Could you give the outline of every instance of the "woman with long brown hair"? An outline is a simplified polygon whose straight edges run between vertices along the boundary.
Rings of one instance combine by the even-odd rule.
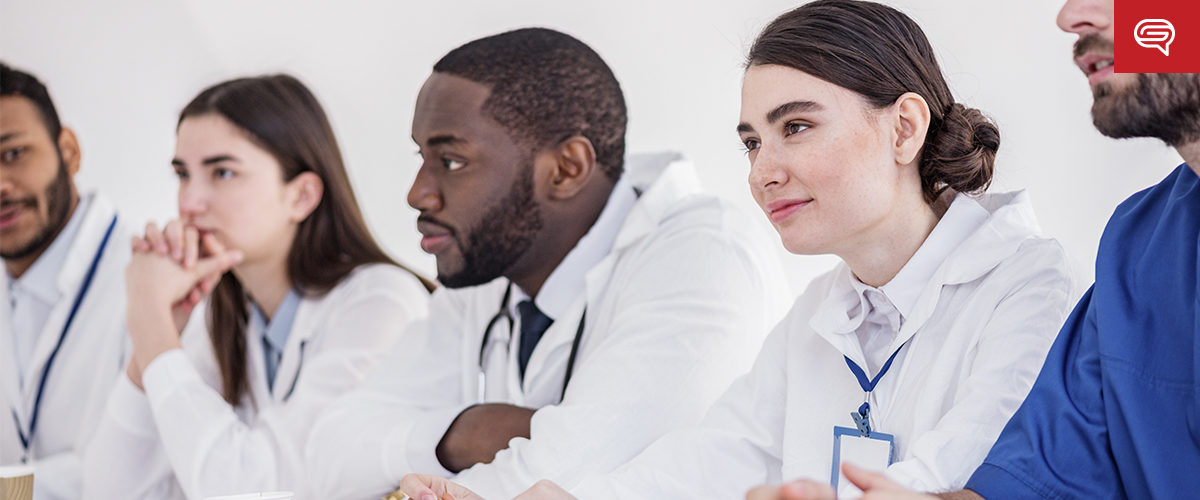
[[[134,256],[127,270],[127,324],[134,346],[126,374],[113,391],[95,440],[84,458],[84,498],[199,498],[258,491],[291,490],[304,499],[308,489],[303,473],[302,452],[310,425],[327,402],[356,386],[411,322],[427,314],[428,283],[389,259],[370,235],[353,194],[331,126],[313,94],[292,76],[277,75],[227,81],[202,91],[180,114],[173,167],[179,179],[179,218],[160,230],[151,223],[144,237],[134,239]]]

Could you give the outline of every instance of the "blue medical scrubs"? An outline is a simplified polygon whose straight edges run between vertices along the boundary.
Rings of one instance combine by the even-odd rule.
[[[1061,331],[1028,398],[1014,416],[966,487],[991,500],[1013,498],[1200,498],[1200,321],[1198,247],[1200,243],[1200,180],[1185,163],[1159,184],[1132,196],[1117,208],[1101,239],[1096,265],[1096,282],[1079,303]]]

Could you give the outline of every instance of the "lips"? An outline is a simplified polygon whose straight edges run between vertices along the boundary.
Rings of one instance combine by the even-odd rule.
[[[813,199],[791,199],[777,200],[767,204],[765,208],[772,223],[779,224],[793,215],[808,205]]]
[[[422,216],[418,218],[417,229],[423,236],[420,242],[421,249],[427,253],[435,255],[445,251],[451,245],[454,231],[446,225],[434,221],[427,217]]]
[[[1089,53],[1076,58],[1076,64],[1088,78],[1089,85],[1094,85],[1102,81],[1115,72],[1114,58],[1112,54]]]
[[[33,207],[35,203],[31,201],[20,200],[7,203],[0,205],[0,230],[7,230],[16,225],[27,208]]]

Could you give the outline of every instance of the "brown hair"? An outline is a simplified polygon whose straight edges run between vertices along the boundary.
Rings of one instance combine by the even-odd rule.
[[[999,128],[978,110],[955,102],[928,41],[920,27],[909,17],[893,8],[876,3],[853,0],[818,0],[782,14],[768,25],[754,42],[749,52],[747,66],[780,65],[798,70],[860,94],[866,103],[877,108],[891,106],[903,93],[912,92],[926,99],[932,118],[923,149],[919,171],[925,200],[931,204],[948,188],[967,194],[985,191],[992,180],[995,156],[1000,144]]]
[[[325,113],[313,94],[298,80],[288,74],[229,80],[205,89],[184,108],[179,119],[180,125],[186,118],[215,114],[227,119],[279,162],[284,183],[304,172],[313,172],[321,178],[324,188],[320,203],[299,226],[289,251],[287,273],[294,286],[304,295],[319,295],[327,292],[359,265],[382,263],[400,266],[381,249],[370,233],[360,211],[348,178],[337,141]],[[247,373],[245,332],[248,320],[247,298],[242,285],[232,272],[227,272],[211,294],[208,313],[210,338],[222,376],[224,400],[236,406],[250,387]],[[433,283],[414,273],[430,291]]]

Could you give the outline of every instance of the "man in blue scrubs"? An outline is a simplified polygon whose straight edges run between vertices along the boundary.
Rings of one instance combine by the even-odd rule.
[[[1094,96],[1093,123],[1102,133],[1114,138],[1155,137],[1174,147],[1186,161],[1159,184],[1132,196],[1117,208],[1101,239],[1096,265],[1096,282],[1065,323],[1030,394],[963,491],[941,494],[947,499],[1068,498],[1195,498],[1200,492],[1200,250],[1200,74],[1116,74],[1113,66],[1114,0],[1069,0],[1058,16],[1061,29],[1080,35],[1075,47],[1075,61],[1086,74]],[[845,475],[869,493],[867,498],[930,498],[905,491],[881,475],[854,469]],[[828,486],[799,481],[780,488],[763,488],[750,492],[750,500],[834,497]]]

